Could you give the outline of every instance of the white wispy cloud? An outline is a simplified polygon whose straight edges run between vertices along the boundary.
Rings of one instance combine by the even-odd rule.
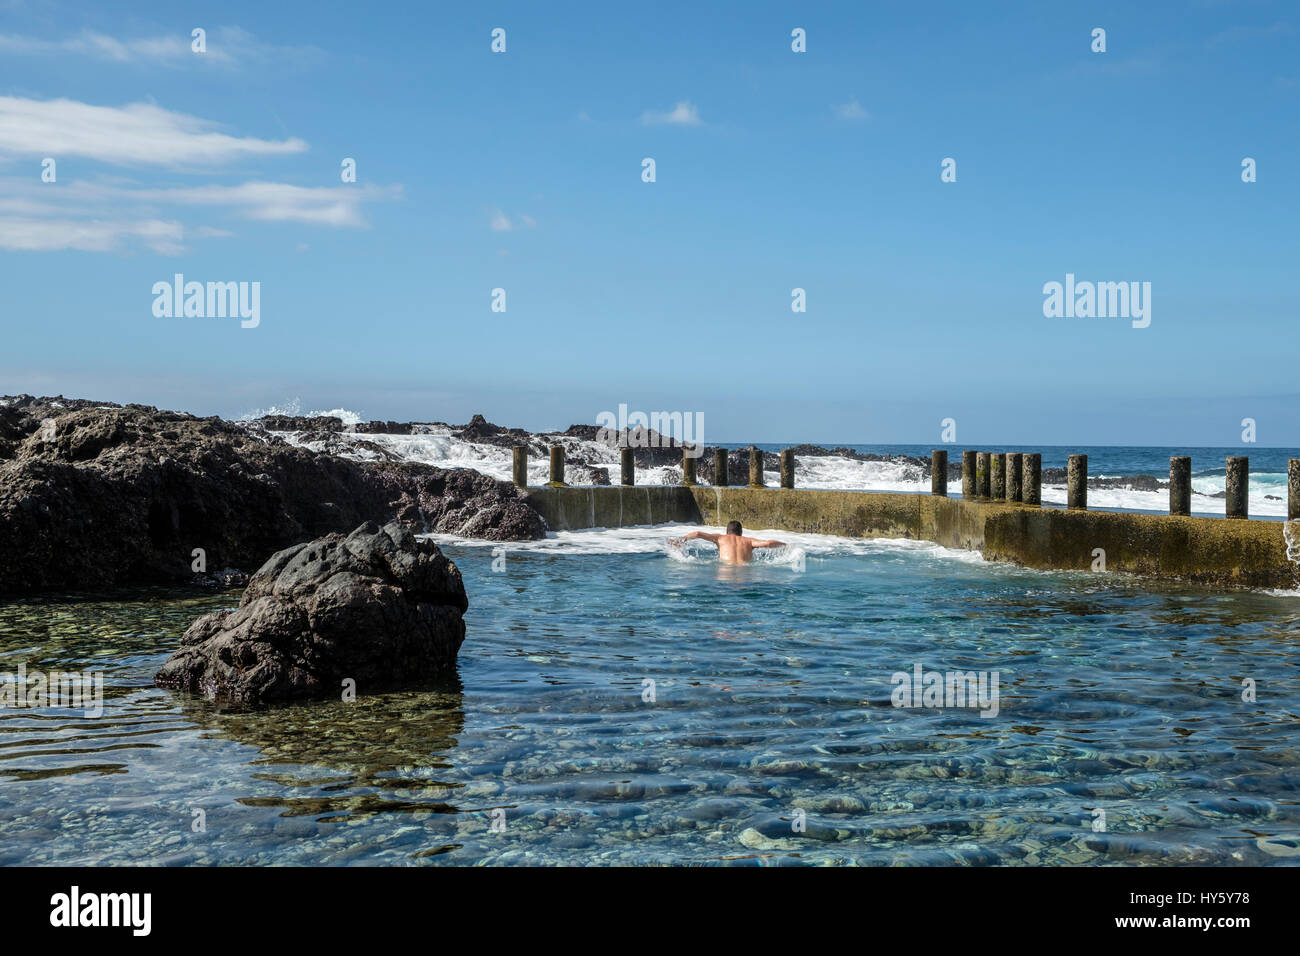
[[[0,248],[9,251],[33,251],[40,252],[70,250],[93,252],[112,252],[122,250],[130,241],[137,241],[153,251],[165,255],[176,255],[183,251],[183,227],[179,222],[154,219],[136,220],[89,220],[17,217],[0,215]]]
[[[192,37],[189,31],[133,37],[117,37],[88,29],[74,35],[52,39],[16,34],[0,33],[0,53],[18,56],[82,56],[108,62],[165,65],[201,63],[234,66],[249,64],[287,63],[297,66],[324,59],[324,53],[316,47],[272,44],[261,40],[242,28],[234,26],[218,26],[206,32],[204,53],[196,53],[192,47]]]
[[[643,125],[666,125],[701,126],[703,122],[695,105],[687,101],[679,101],[671,111],[647,111],[642,114],[641,121]]]
[[[289,222],[337,227],[363,227],[367,224],[362,210],[365,203],[399,198],[403,194],[400,186],[384,187],[372,184],[353,184],[325,187],[307,187],[277,182],[249,182],[237,185],[212,185],[119,191],[119,196],[137,201],[200,206],[228,207],[243,218],[260,221]]]
[[[38,100],[0,96],[0,154],[61,157],[80,156],[118,165],[192,166],[197,165],[216,165],[248,157],[291,155],[308,149],[306,142],[296,138],[279,141],[229,135],[216,130],[217,123],[143,103],[135,103],[120,107],[97,106],[74,100]]]
[[[14,34],[0,34],[0,53],[34,56],[61,54],[76,54],[116,62],[129,62],[138,60],[173,61],[192,54],[189,35],[162,36],[120,39],[92,31],[85,31],[75,36],[53,40]]]
[[[833,107],[836,116],[844,120],[855,121],[868,119],[870,115],[861,105],[857,99],[853,99],[848,102]]]
[[[497,232],[510,232],[516,228],[516,223],[501,210],[497,209],[492,214],[490,220],[490,229]],[[518,214],[518,224],[527,228],[532,228],[536,226],[536,219],[526,214]]]
[[[36,175],[0,177],[0,249],[15,251],[76,250],[106,253],[142,247],[167,256],[185,252],[184,240],[221,239],[234,234],[221,223],[182,224],[185,208],[209,210],[217,215],[245,220],[343,228],[366,228],[365,207],[374,202],[400,199],[403,187],[371,184],[298,185],[279,181],[213,182],[213,168],[227,162],[302,153],[308,145],[298,138],[277,141],[231,135],[218,130],[213,122],[144,103],[107,108],[70,100],[43,101],[0,96],[0,158],[83,157],[124,167],[166,167],[186,177],[203,176],[208,182],[143,183],[129,174],[45,183]]]
[[[165,256],[187,252],[184,241],[229,238],[234,231],[209,224],[186,228],[176,217],[184,207],[206,208],[221,214],[251,221],[292,223],[339,228],[362,228],[368,226],[363,207],[372,202],[397,199],[403,194],[400,186],[342,185],[335,187],[307,187],[275,182],[145,188],[129,185],[81,181],[52,184],[36,183],[33,177],[0,177],[0,249],[15,251],[53,251],[68,249],[96,252],[121,252],[137,244]]]

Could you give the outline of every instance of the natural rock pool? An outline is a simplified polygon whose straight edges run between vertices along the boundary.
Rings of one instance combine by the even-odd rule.
[[[69,709],[0,709],[0,863],[315,864],[1293,864],[1300,861],[1300,595],[1214,592],[1100,574],[1048,574],[989,564],[923,543],[849,540],[771,532],[796,547],[779,560],[734,568],[663,544],[682,528],[574,532],[521,545],[439,541],[462,571],[471,603],[456,678],[434,688],[232,713],[151,685],[153,676],[195,616],[238,603],[238,593],[134,592],[109,598],[68,595],[0,602],[0,672],[103,669],[104,710],[98,718]],[[998,673],[997,716],[971,708],[894,707],[892,676],[922,670]]]

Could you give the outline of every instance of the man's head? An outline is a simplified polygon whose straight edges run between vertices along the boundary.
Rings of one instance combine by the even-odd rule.
[[[736,520],[731,520],[726,527],[726,533],[729,535],[742,535],[743,531],[741,523]]]

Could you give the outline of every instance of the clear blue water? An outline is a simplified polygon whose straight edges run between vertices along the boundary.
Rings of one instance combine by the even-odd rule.
[[[1244,592],[1221,594],[1106,576],[1043,573],[987,564],[927,545],[803,537],[781,562],[734,568],[664,549],[665,529],[575,533],[504,551],[505,570],[494,571],[492,546],[450,543],[472,599],[456,678],[426,690],[234,713],[151,687],[151,677],[197,614],[234,603],[238,595],[132,594],[107,599],[43,598],[0,604],[0,670],[103,667],[109,696],[100,719],[59,711],[0,711],[0,863],[623,864],[1290,864],[1300,859],[1300,674],[1295,653],[1300,597]],[[1000,710],[992,719],[971,710],[893,707],[890,676],[920,663],[926,669],[999,671]],[[1241,700],[1245,678],[1256,681],[1257,701]]]

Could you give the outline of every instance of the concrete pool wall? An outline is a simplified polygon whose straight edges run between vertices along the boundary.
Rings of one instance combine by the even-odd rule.
[[[553,530],[677,523],[722,526],[734,519],[751,529],[770,529],[868,538],[883,537],[928,540],[946,547],[980,551],[985,558],[1046,570],[1093,570],[1104,552],[1104,569],[1217,585],[1295,589],[1300,583],[1300,567],[1287,558],[1286,528],[1291,527],[1300,546],[1300,522],[1289,522],[1058,509],[1001,501],[968,500],[921,494],[696,485],[658,486],[533,487],[519,490]]]

